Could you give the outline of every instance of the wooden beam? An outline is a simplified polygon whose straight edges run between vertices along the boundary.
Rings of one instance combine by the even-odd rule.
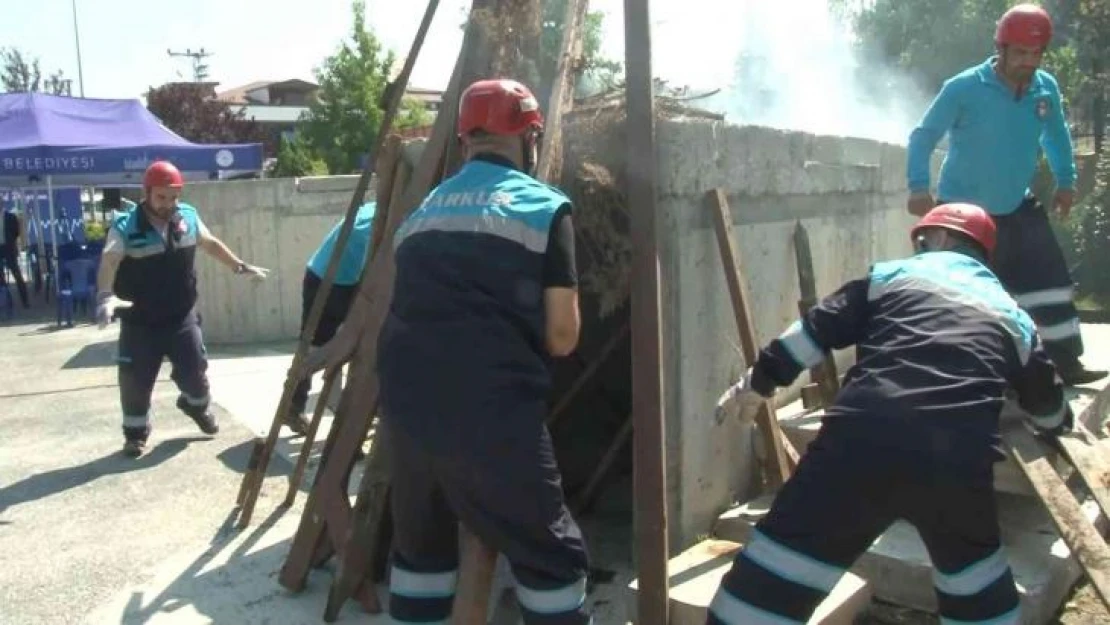
[[[752,319],[742,263],[735,237],[731,211],[724,191],[719,188],[707,193],[707,199],[714,224],[719,250],[732,303],[743,356],[746,366],[752,366],[756,361],[759,348]],[[756,416],[756,423],[765,447],[771,457],[765,472],[768,487],[775,488],[784,483],[797,463],[798,455],[781,431],[772,401],[763,401]]]
[[[547,107],[546,136],[540,156],[537,177],[557,185],[561,177],[563,160],[562,119],[564,114],[572,109],[574,89],[574,71],[581,53],[583,27],[589,5],[588,0],[567,0],[564,18],[564,26],[556,72]]]
[[[1002,437],[1008,450],[1044,504],[1065,543],[1089,578],[1095,591],[1106,607],[1110,610],[1110,550],[1101,536],[1084,514],[1079,504],[1054,468],[1044,447],[1022,423],[1003,428]]]
[[[614,350],[629,336],[631,328],[630,323],[624,323],[621,328],[612,334],[596,355],[578,375],[567,390],[560,397],[547,416],[547,423],[549,427],[554,425],[569,406],[573,400],[606,362]]]
[[[322,316],[339,268],[340,260],[352,233],[357,212],[363,201],[374,171],[377,159],[391,128],[414,65],[440,0],[429,0],[426,11],[403,67],[395,83],[384,113],[381,125],[351,199],[326,269],[310,310],[287,374],[287,378],[264,445],[257,468],[244,474],[241,490],[244,494],[241,501],[237,527],[241,529],[249,525],[269,461],[273,453],[283,421],[291,406],[293,392],[301,380],[295,375],[308,351]]]
[[[630,414],[613,439],[608,449],[599,462],[595,471],[591,476],[587,483],[578,494],[572,507],[576,515],[587,511],[592,505],[598,490],[604,479],[610,472],[616,461],[620,457],[620,453],[633,435],[633,420]]]
[[[669,621],[668,559],[669,555],[666,460],[666,440],[661,314],[660,274],[657,235],[655,109],[651,27],[649,0],[625,0],[625,45],[627,120],[626,194],[631,218],[632,274],[631,283],[632,379],[632,410],[634,422],[634,478],[636,559],[638,571],[637,622],[641,625],[666,625]]]
[[[799,311],[802,316],[818,302],[811,249],[807,232],[801,221],[797,221],[793,236],[800,292]],[[826,406],[832,405],[839,390],[839,380],[835,361],[831,353],[827,353],[819,365],[810,369],[811,378],[818,385],[822,402]]]
[[[378,254],[370,260],[348,319],[356,318],[361,328],[336,421],[333,425],[314,487],[311,492],[278,581],[287,588],[296,591],[303,587],[312,563],[315,546],[325,532],[338,551],[347,541],[351,520],[351,512],[347,497],[346,484],[356,451],[366,436],[376,412],[378,401],[378,383],[375,358],[378,335],[390,302],[394,275],[393,254]],[[455,119],[452,105],[458,98],[467,48],[464,40],[464,48],[444,97],[445,108],[441,111],[402,201],[390,207],[381,249],[392,249],[394,236],[399,225],[418,205],[440,175],[443,160],[452,142]]]

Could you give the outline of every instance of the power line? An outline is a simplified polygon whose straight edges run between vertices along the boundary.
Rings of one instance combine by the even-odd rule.
[[[203,47],[196,51],[187,48],[184,52],[176,52],[168,48],[167,52],[170,57],[185,57],[191,59],[194,81],[197,82],[204,82],[209,76],[209,67],[203,60],[214,54],[206,51]]]

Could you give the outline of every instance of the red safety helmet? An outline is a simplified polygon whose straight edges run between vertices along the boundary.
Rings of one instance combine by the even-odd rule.
[[[544,122],[537,100],[530,90],[518,81],[506,79],[477,80],[467,88],[460,97],[459,112],[457,130],[460,137],[477,130],[499,135],[518,135],[530,128],[542,131]]]
[[[910,233],[911,240],[915,239],[921,230],[932,227],[943,228],[964,234],[982,246],[989,257],[993,255],[996,245],[996,226],[992,217],[983,209],[975,205],[966,203],[950,203],[939,205],[932,209],[915,224]]]
[[[1053,23],[1048,13],[1041,7],[1031,4],[1019,4],[1006,11],[997,23],[995,41],[997,45],[1016,45],[1034,48],[1047,48],[1053,34]]]
[[[154,187],[162,187],[181,188],[185,185],[182,175],[175,165],[167,161],[154,161],[146,170],[143,177],[143,187],[148,189]]]

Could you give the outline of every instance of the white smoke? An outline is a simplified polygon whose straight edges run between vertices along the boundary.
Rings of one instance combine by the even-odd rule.
[[[692,93],[721,89],[721,93],[689,104],[725,114],[728,122],[843,136],[851,136],[904,144],[931,99],[907,77],[860,56],[850,29],[835,18],[824,0],[655,0],[652,4],[654,73],[673,86],[690,86]],[[593,0],[592,8],[606,10],[606,54],[623,58],[623,15],[612,0]]]
[[[742,0],[746,14],[733,79],[716,103],[734,123],[753,124],[825,134],[861,137],[903,144],[930,100],[908,79],[862,59],[847,28],[835,19],[824,0]]]

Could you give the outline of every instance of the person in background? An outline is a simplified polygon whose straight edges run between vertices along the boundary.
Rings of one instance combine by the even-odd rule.
[[[102,330],[118,312],[121,320],[118,351],[118,368],[125,455],[141,457],[151,432],[149,412],[153,388],[164,357],[172,363],[171,377],[180,391],[176,405],[208,436],[220,430],[209,408],[210,402],[206,352],[201,329],[201,317],[196,308],[198,294],[195,258],[198,247],[236,274],[258,280],[265,279],[268,270],[245,263],[207,229],[194,206],[179,201],[185,183],[179,170],[169,161],[156,161],[149,166],[143,177],[144,198],[140,204],[115,220],[105,239],[97,281],[97,321]]]
[[[20,239],[24,238],[19,216],[14,209],[3,210],[3,222],[0,226],[0,286],[7,288],[7,271],[10,271],[14,279],[23,307],[29,309],[29,299],[27,286],[18,261],[20,250]]]
[[[1074,202],[1076,170],[1071,139],[1056,78],[1039,67],[1053,34],[1053,23],[1045,10],[1029,3],[1010,7],[998,22],[995,37],[996,54],[948,79],[908,139],[908,212],[922,216],[937,203],[930,191],[930,157],[941,138],[947,133],[950,145],[940,171],[936,194],[940,203],[967,202],[983,207],[991,214],[998,227],[998,244],[993,267],[1000,281],[1037,323],[1038,331],[1048,353],[1068,385],[1088,384],[1106,377],[1107,371],[1087,369],[1080,361],[1084,349],[1070,272],[1042,204],[1028,189],[1043,150],[1058,186],[1052,203],[1061,216],[1067,217]]]
[[[358,290],[369,253],[376,202],[368,202],[358,209],[349,238],[339,260],[339,265],[322,314],[311,341],[311,346],[320,346],[332,339],[345,319]],[[341,220],[332,228],[307,262],[302,283],[302,305],[301,328],[303,333],[312,306],[325,274],[343,224]],[[286,425],[297,434],[304,435],[310,426],[304,414],[312,382],[311,377],[304,377],[294,390],[291,408],[286,417]]]
[[[1068,430],[1074,422],[1061,381],[1029,317],[1009,295],[988,266],[997,241],[995,224],[982,208],[966,204],[945,204],[930,210],[910,231],[916,254],[908,258],[874,264],[866,277],[850,281],[812,308],[761,351],[755,363],[726,394],[720,413],[738,412],[742,421],[750,421],[759,405],[835,350],[856,346],[858,362],[848,370],[834,404],[827,409],[818,434],[723,579],[709,609],[708,625],[741,625],[806,622],[839,579],[895,520],[904,519],[916,527],[930,555],[941,622],[1021,624],[1018,592],[1000,539],[993,475],[994,465],[1005,457],[1000,448],[1000,415],[1011,388],[1032,428],[1052,436]]]

